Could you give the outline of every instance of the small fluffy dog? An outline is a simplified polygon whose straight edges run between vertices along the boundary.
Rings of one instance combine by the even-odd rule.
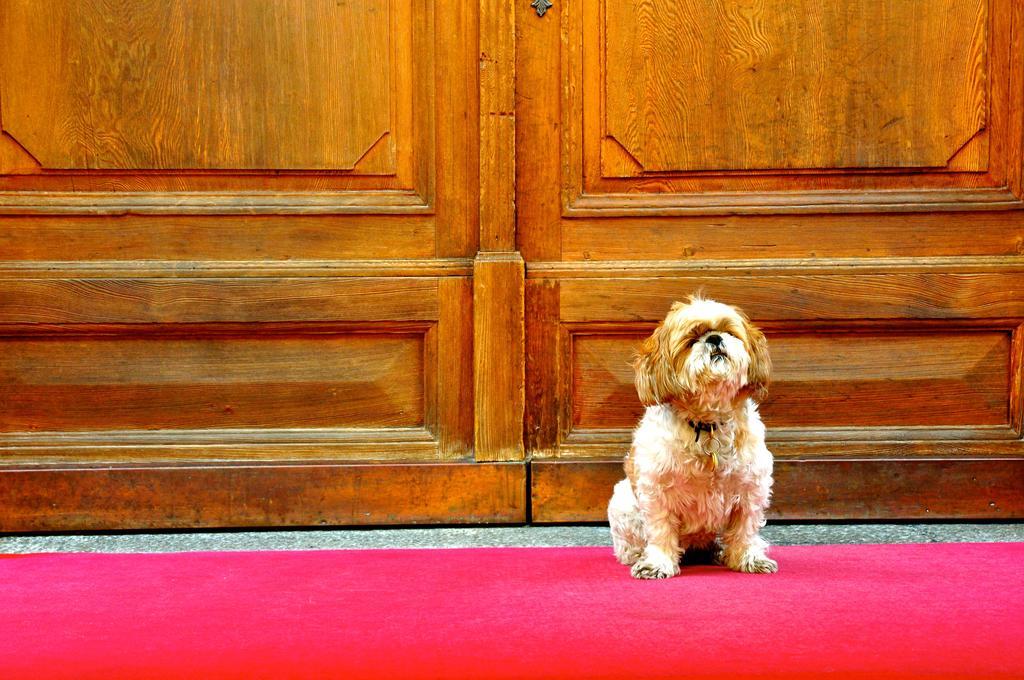
[[[766,392],[771,367],[765,336],[736,308],[697,296],[674,304],[665,319],[644,343],[634,363],[636,389],[646,408],[625,461],[626,478],[616,484],[608,509],[615,555],[639,579],[669,578],[679,573],[681,556],[688,549],[714,549],[716,561],[742,573],[776,573],[778,564],[766,555],[768,544],[759,536],[772,487],[773,459],[765,444],[765,430],[756,405]]]

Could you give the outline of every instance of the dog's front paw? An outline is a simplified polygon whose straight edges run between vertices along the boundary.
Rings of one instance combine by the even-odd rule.
[[[631,571],[633,577],[639,579],[658,579],[669,578],[676,575],[669,570],[664,569],[662,565],[657,565],[644,561],[640,561],[633,564]]]
[[[778,571],[778,563],[764,555],[746,555],[736,566],[734,570],[745,573],[774,573]]]
[[[673,559],[659,551],[648,547],[641,559],[632,565],[631,573],[634,578],[641,579],[657,579],[668,578],[678,575],[680,568],[677,559]]]

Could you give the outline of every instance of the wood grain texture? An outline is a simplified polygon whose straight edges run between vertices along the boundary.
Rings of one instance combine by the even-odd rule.
[[[516,159],[516,231],[517,245],[527,262],[538,260],[559,260],[559,238],[562,200],[561,155],[555,152],[561,145],[562,80],[558,76],[562,61],[554,55],[565,55],[561,25],[562,3],[556,3],[542,21],[529,11],[516,12],[515,99],[516,121],[515,131]]]
[[[475,451],[478,460],[522,460],[525,454],[523,444],[524,382],[524,264],[518,254],[482,253],[477,257],[474,273],[474,395],[476,419]]]
[[[436,219],[440,227],[437,231],[436,254],[440,257],[473,257],[478,248],[481,204],[480,184],[490,177],[481,173],[480,161],[481,129],[471,123],[480,119],[480,78],[478,44],[482,5],[461,0],[437,0],[426,2],[419,1],[431,25],[413,30],[426,33],[428,28],[433,35],[435,59],[430,65],[433,73],[428,76],[433,84],[433,105],[436,115]],[[428,129],[422,133],[417,146],[428,147],[431,139]],[[428,167],[421,170],[420,185],[427,186],[430,180]],[[406,113],[417,120],[421,111],[416,107]],[[414,66],[411,78],[420,78]]]
[[[559,319],[559,282],[555,280],[527,280],[525,284],[525,320],[526,342],[525,360],[526,378],[525,388],[524,443],[527,451],[532,455],[549,455],[557,450],[560,439],[559,426],[562,396],[561,391],[553,386],[559,385],[560,353],[560,338],[563,332]]]
[[[436,327],[436,368],[429,372],[427,390],[434,389],[436,408],[436,430],[440,455],[445,459],[465,459],[474,455],[475,399],[469,398],[474,385],[474,349],[473,281],[468,277],[446,277],[439,280],[439,321]]]
[[[1024,456],[1021,429],[1020,258],[1024,234],[1019,185],[1022,163],[1021,4],[1007,0],[948,0],[904,3],[735,1],[678,3],[643,0],[612,2],[558,2],[558,23],[518,21],[517,63],[518,232],[527,265],[527,304],[540,318],[528,324],[528,394],[526,439],[537,470],[544,460],[622,458],[637,414],[629,362],[630,344],[662,318],[672,302],[696,291],[743,307],[775,339],[778,381],[764,413],[780,423],[769,430],[772,449],[795,470],[814,470],[839,455],[887,464],[894,475],[929,457],[975,458],[980,471]],[[869,465],[849,468],[847,504],[869,502],[894,486]],[[951,516],[984,510],[984,488],[965,483]],[[570,504],[587,485],[568,475],[549,489]],[[794,490],[792,505],[821,508],[818,486]],[[918,77],[914,69],[942,55],[947,59]],[[906,505],[916,492],[908,485],[897,489]],[[1020,478],[1002,488],[1021,492]],[[925,483],[941,488],[940,472]],[[937,78],[927,94],[916,89]]]
[[[352,169],[361,163],[373,174],[394,173],[396,153],[392,112],[402,97],[396,90],[395,60],[409,62],[408,41],[398,40],[392,26],[409,27],[409,3],[284,0],[227,0],[211,4],[200,0],[154,0],[111,4],[97,0],[50,0],[41,12],[36,1],[7,1],[0,22],[0,86],[4,130],[48,169]]]
[[[769,519],[826,521],[830,520],[1017,519],[1024,517],[1024,458],[1017,457],[998,461],[980,459],[872,460],[822,460],[776,461],[772,503],[768,513]],[[613,485],[623,477],[621,460],[613,461],[534,461],[531,465],[532,521],[542,523],[607,521],[606,509]]]
[[[642,410],[636,398],[631,363],[633,351],[674,302],[696,291],[740,305],[769,335],[775,365],[773,385],[761,409],[769,429],[769,445],[778,458],[792,460],[855,456],[870,459],[940,456],[1002,459],[1024,454],[1021,430],[1020,306],[1020,261],[1016,258],[948,258],[919,259],[753,261],[689,264],[683,262],[539,264],[529,271],[528,292],[557,286],[558,295],[545,304],[559,306],[554,320],[529,326],[542,329],[531,353],[539,358],[527,379],[531,391],[547,397],[528,409],[528,423],[544,424],[542,437],[527,438],[533,459],[595,459],[623,455]]]
[[[277,428],[240,428],[93,430],[45,432],[37,431],[0,434],[0,466],[48,468],[65,465],[89,468],[193,464],[210,466],[247,463],[320,464],[325,461],[385,465],[410,462],[444,462],[453,459],[442,450],[434,433],[422,427],[401,428],[397,427]]]
[[[414,427],[424,424],[424,335],[382,334],[316,335],[279,334],[245,337],[206,335],[196,330],[188,337],[52,336],[0,339],[0,432],[151,429],[264,428]]]
[[[137,260],[133,261],[0,261],[0,279],[26,278],[31,279],[49,278],[54,279],[200,279],[221,278],[250,279],[273,278],[320,278],[467,277],[472,275],[472,260],[461,258],[431,259],[312,260],[262,261],[198,261],[178,262]]]
[[[0,532],[63,531],[221,527],[327,526],[438,523],[511,523],[525,521],[527,503],[524,464],[463,463],[380,466],[324,464],[295,465],[189,465],[95,469],[63,467],[49,469],[7,468],[0,470]]]
[[[462,276],[426,277],[321,276],[261,277],[251,271],[240,276],[184,279],[168,276],[128,279],[7,279],[0,289],[0,346],[6,347],[0,381],[12,386],[0,395],[6,415],[4,430],[41,433],[0,437],[0,456],[22,461],[92,460],[97,461],[296,459],[331,457],[346,460],[465,459],[473,450],[472,410],[461,407],[472,388],[472,307],[470,278]]]
[[[515,251],[515,169],[516,165],[515,142],[515,31],[516,3],[512,0],[482,0],[481,5],[480,58],[480,244],[482,251]]]
[[[672,303],[700,290],[710,297],[737,305],[758,322],[776,320],[812,320],[975,319],[1008,319],[1024,317],[1024,271],[961,273],[950,271],[931,271],[858,274],[838,270],[833,274],[779,275],[769,270],[762,274],[755,270],[745,275],[705,276],[639,279],[564,279],[561,285],[561,320],[568,322],[601,321],[659,321]]]
[[[443,226],[420,236],[416,246],[433,256],[472,257],[478,240],[479,128],[464,123],[478,118],[477,5],[451,0],[402,2],[379,0],[369,3],[291,0],[230,1],[210,8],[197,0],[149,0],[129,4],[92,0],[77,4],[60,0],[70,11],[93,15],[111,37],[102,44],[86,41],[64,24],[40,43],[55,42],[68,50],[82,49],[95,56],[95,63],[78,63],[107,75],[93,80],[102,91],[61,115],[83,122],[74,131],[101,124],[111,128],[109,134],[88,138],[125,162],[102,170],[46,169],[9,133],[0,132],[0,213],[46,218],[100,214],[126,216],[125,228],[141,216],[329,215],[429,216],[420,223]],[[150,88],[145,79],[170,67],[173,55],[152,49],[148,41],[185,46],[180,66],[218,71],[212,85],[200,79],[182,86],[174,74]],[[368,120],[385,123],[354,162],[334,158],[349,137],[366,133]],[[231,101],[223,117],[198,119],[195,130],[187,127],[204,101],[215,107],[231,88],[258,94]],[[89,82],[64,83],[59,73],[47,73],[43,90],[63,92],[92,87]],[[31,54],[3,62],[23,80],[32,77]],[[347,220],[336,220],[319,238],[344,243]],[[229,60],[204,60],[199,56],[221,48],[234,50]],[[285,90],[285,102],[258,89],[278,85]],[[201,32],[211,40],[195,50],[187,42]],[[182,8],[197,7],[197,24],[189,26]],[[151,37],[153,21],[168,23],[164,36]],[[174,156],[189,155],[187,167],[167,167]],[[354,30],[345,30],[334,17],[351,16]],[[139,110],[149,96],[167,104]],[[309,116],[292,121],[299,108],[313,109]],[[336,52],[325,67],[317,68],[317,59]],[[8,48],[20,54],[24,35]],[[176,104],[187,108],[180,118],[172,117]],[[140,78],[119,80],[119,69]],[[251,158],[243,168],[230,160]],[[38,97],[25,100],[27,106],[39,105]],[[0,100],[11,94],[0,85]],[[180,152],[177,141],[194,150]],[[47,54],[44,63],[63,58]],[[384,235],[375,243],[390,246]],[[340,118],[354,116],[351,126]]]
[[[1020,209],[1020,148],[1021,43],[1013,38],[1016,4],[1011,0],[944,0],[937,2],[828,3],[730,0],[684,3],[637,0],[613,3],[568,0],[559,4],[561,71],[552,68],[549,36],[538,28],[522,26],[518,86],[522,99],[542,103],[523,107],[517,123],[524,127],[554,125],[522,137],[519,151],[533,171],[545,172],[532,194],[521,194],[519,211],[527,213],[524,230],[538,229],[535,239],[550,240],[551,224],[543,225],[532,213],[556,199],[565,218],[904,212]],[[915,74],[913,63],[925,63],[946,50],[960,53],[921,76]],[[964,119],[963,137],[941,131],[945,120]],[[950,25],[965,25],[954,41],[941,36]],[[936,96],[946,85],[962,84],[958,95]],[[916,89],[932,77],[942,81],[925,94]],[[899,14],[916,12],[914,21],[888,21]],[[934,153],[938,166],[914,165]],[[554,97],[559,115],[552,121],[548,102]],[[903,135],[889,136],[896,126],[908,126]],[[900,53],[893,60],[881,57],[888,50]],[[547,155],[555,165],[532,159]]]
[[[90,279],[72,280],[50,279],[13,279],[0,281],[0,324],[69,324],[250,323],[342,321],[436,320],[438,316],[438,281],[432,278],[295,278],[150,279]]]
[[[762,407],[762,414],[769,426],[790,427],[866,426],[921,426],[1010,425],[1010,382],[1012,334],[1006,330],[946,331],[937,330],[922,334],[902,332],[863,332],[852,336],[839,333],[779,333],[772,338],[774,357],[772,394]]]
[[[768,398],[761,406],[761,413],[771,433],[775,428],[814,428],[847,427],[849,439],[860,436],[859,428],[971,426],[997,425],[1009,429],[1011,335],[1010,331],[938,329],[914,333],[905,330],[853,332],[783,329],[767,332],[773,357],[773,376]],[[631,359],[645,334],[609,334],[581,332],[571,335],[572,377],[572,430],[628,430],[637,424],[643,410],[636,396]]]
[[[995,460],[1024,456],[1024,445],[1017,430],[1002,426],[937,427],[878,426],[874,427],[796,428],[771,428],[767,435],[768,446],[777,460],[829,460],[841,458],[855,458],[869,460],[897,459],[902,460],[934,457],[990,459]],[[534,455],[533,460],[561,459],[586,461],[623,457],[628,450],[632,433],[631,429],[612,430],[568,431],[557,450]]]
[[[402,461],[472,461],[474,450],[473,259],[479,242],[479,5],[456,0],[359,2],[143,0],[137,3],[53,0],[42,14],[37,3],[4,0],[0,13],[0,308],[0,409],[0,467],[44,467],[26,489],[46,495],[70,466],[90,480],[50,509],[84,527],[256,525],[296,522],[511,521],[524,519],[523,467],[489,478],[492,468],[403,473]],[[358,460],[380,467],[341,480],[313,471]],[[127,477],[88,475],[109,467],[134,469]],[[268,464],[253,476],[234,472],[245,462]],[[224,496],[202,494],[203,485],[223,486]],[[202,484],[180,466],[203,469]],[[182,497],[195,504],[176,516]],[[291,470],[301,488],[291,497]]]
[[[1022,3],[1012,0],[825,2],[767,0],[558,2],[544,19],[508,0],[393,2],[141,0],[53,0],[50,15],[24,0],[0,2],[0,186],[0,350],[0,401],[15,399],[0,437],[0,523],[41,529],[526,520],[525,461],[559,458],[591,461],[621,456],[632,422],[628,344],[660,319],[671,302],[698,288],[744,307],[772,336],[778,378],[765,414],[781,470],[778,511],[813,518],[916,516],[998,517],[1020,497],[1024,296],[1022,191]],[[541,519],[557,502],[599,497],[583,478],[567,473],[538,504]],[[703,30],[699,55],[679,48]],[[429,468],[399,463],[430,460],[461,464]],[[30,113],[9,118],[8,102]]]
[[[815,0],[705,1],[631,0],[602,3],[605,54],[603,91],[607,140],[627,156],[623,163],[602,148],[604,173],[610,176],[669,171],[832,168],[944,167],[985,126],[987,109],[988,1],[976,0],[822,2]],[[987,150],[983,147],[962,163],[962,170],[986,170]]]
[[[686,261],[716,260],[856,258],[970,256],[1018,256],[1024,253],[1024,217],[1017,211],[972,213],[968,218],[945,212],[855,215],[808,215],[797,221],[791,216],[748,215],[740,217],[723,215],[677,218],[669,220],[631,218],[610,220],[594,218],[565,221],[561,233],[561,254],[565,261],[681,260]],[[964,229],[971,229],[971,239],[963,238]]]
[[[291,260],[413,259],[434,257],[435,221],[431,216],[335,216],[240,216],[236,215],[200,216],[96,216],[11,217],[0,215],[0,261],[120,261],[124,262],[143,261],[198,262],[213,260],[271,264]]]

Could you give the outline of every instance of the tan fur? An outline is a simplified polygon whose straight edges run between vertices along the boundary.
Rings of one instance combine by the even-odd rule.
[[[765,336],[738,309],[696,296],[673,305],[663,322],[642,345],[635,361],[637,393],[647,409],[634,434],[633,445],[624,463],[626,478],[616,485],[608,510],[615,553],[637,578],[662,578],[677,575],[682,554],[688,547],[702,547],[717,539],[721,561],[734,570],[757,573],[774,572],[778,565],[766,556],[767,544],[758,534],[770,498],[772,458],[764,443],[764,428],[757,410],[757,400],[765,396],[772,367]],[[716,425],[713,431],[694,429],[697,422]]]

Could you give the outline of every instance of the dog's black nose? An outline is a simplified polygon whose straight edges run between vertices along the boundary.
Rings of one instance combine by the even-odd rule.
[[[705,342],[713,347],[718,347],[722,344],[722,340],[721,335],[713,334],[708,336],[705,340]]]

